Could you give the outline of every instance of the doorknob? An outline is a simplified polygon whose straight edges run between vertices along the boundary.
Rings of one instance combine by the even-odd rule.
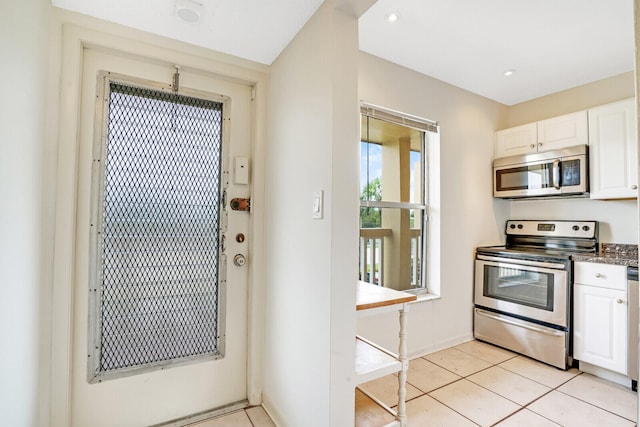
[[[245,265],[246,263],[246,258],[241,254],[236,254],[233,259],[234,264],[239,267],[241,267]]]

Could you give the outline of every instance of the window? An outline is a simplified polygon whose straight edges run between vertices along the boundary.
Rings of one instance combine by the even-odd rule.
[[[431,137],[439,131],[436,123],[364,104],[361,108],[361,171],[360,218],[360,280],[397,290],[423,292],[429,289],[427,282],[427,256],[429,244],[427,221],[429,213],[428,146]]]
[[[92,382],[206,357],[219,358],[224,355],[224,339],[222,323],[224,278],[220,267],[224,215],[222,197],[224,186],[222,167],[223,130],[223,100],[201,99],[106,77],[102,91],[103,131],[96,141],[93,175],[92,245],[94,249],[90,298],[89,378]]]

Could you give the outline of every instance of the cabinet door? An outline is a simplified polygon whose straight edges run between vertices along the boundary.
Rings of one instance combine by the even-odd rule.
[[[574,358],[609,370],[627,375],[627,302],[626,291],[606,289],[590,286],[574,284],[574,328],[573,332],[574,344]]]
[[[589,143],[588,135],[587,114],[586,110],[556,117],[537,122],[538,151],[548,151],[578,145],[585,145]]]
[[[636,198],[638,185],[637,170],[637,145],[635,105],[635,99],[627,100],[594,108],[589,110],[590,166],[590,195],[592,199]]]
[[[536,123],[532,123],[498,131],[496,133],[496,138],[494,150],[495,158],[498,158],[531,153],[537,151],[537,130]]]

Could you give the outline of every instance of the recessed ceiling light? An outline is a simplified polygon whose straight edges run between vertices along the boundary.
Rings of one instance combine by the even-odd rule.
[[[396,22],[399,18],[399,16],[400,16],[398,12],[391,12],[385,15],[385,20],[388,22],[392,23]]]
[[[178,18],[186,22],[191,23],[197,23],[200,19],[204,10],[204,6],[200,3],[192,0],[176,0],[176,14]]]
[[[502,74],[506,77],[509,77],[514,75],[516,70],[514,69],[508,69]]]

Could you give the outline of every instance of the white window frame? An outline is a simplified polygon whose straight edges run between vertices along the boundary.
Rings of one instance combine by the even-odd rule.
[[[422,298],[437,297],[440,293],[440,193],[440,149],[439,145],[440,126],[437,122],[367,103],[361,101],[361,115],[416,129],[424,133],[422,152],[423,203],[406,203],[382,201],[361,201],[361,207],[398,208],[423,209],[424,213],[421,267],[421,275],[422,287],[404,291],[417,294]]]

